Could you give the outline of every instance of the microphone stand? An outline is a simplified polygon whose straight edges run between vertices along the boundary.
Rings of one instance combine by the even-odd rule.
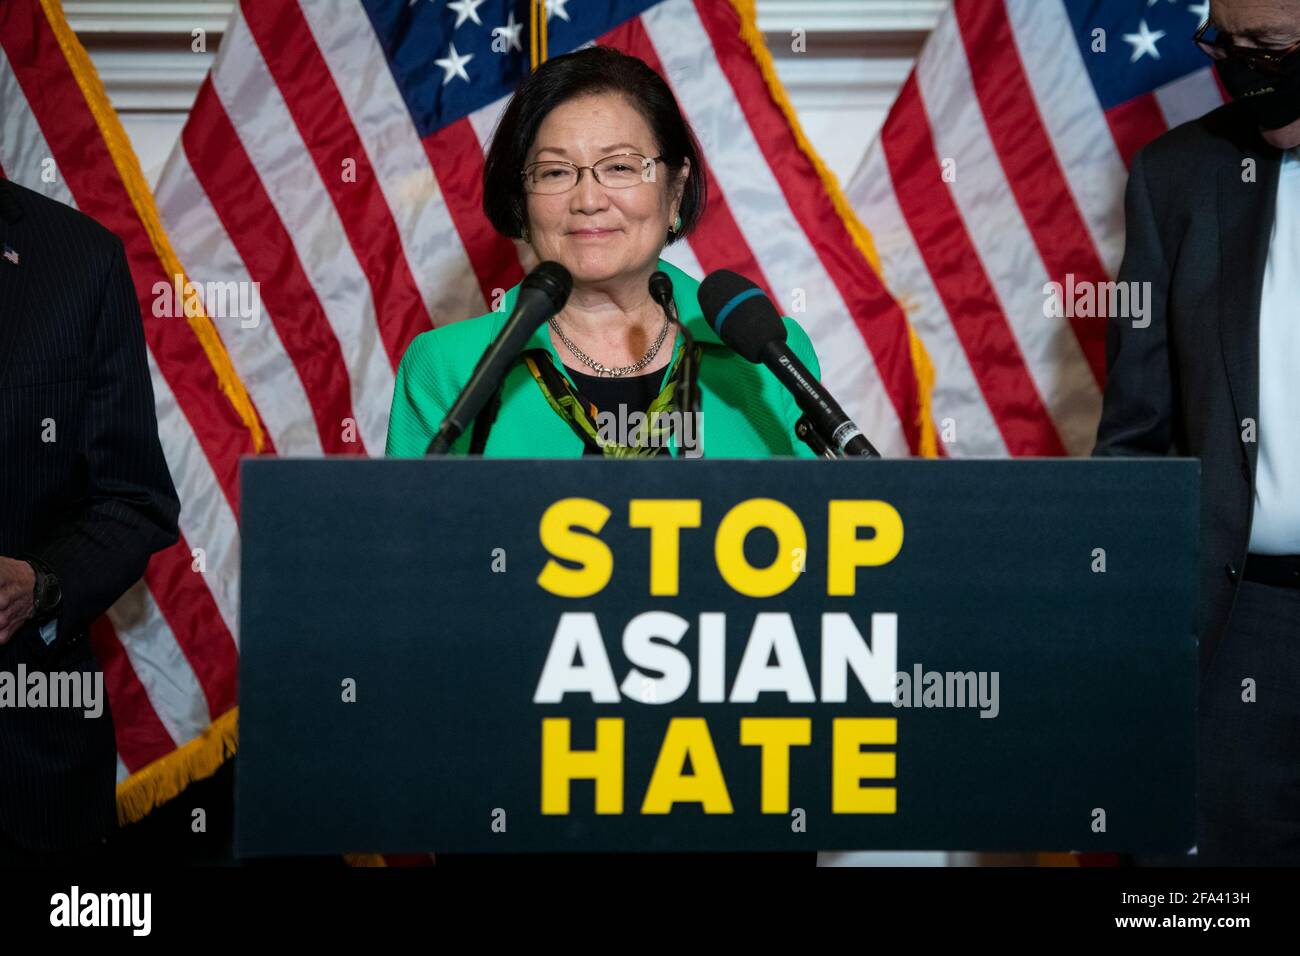
[[[807,444],[817,456],[829,459],[840,459],[846,457],[836,448],[832,447],[815,427],[807,415],[803,415],[795,423],[795,434]]]
[[[695,339],[688,328],[679,324],[684,340],[682,362],[685,366],[682,371],[681,382],[682,394],[681,409],[683,416],[690,416],[693,424],[691,432],[698,444],[698,449],[702,457],[702,438],[699,427],[700,421],[700,396],[698,386],[698,367],[695,361]],[[672,311],[673,320],[677,321],[675,307]]]
[[[457,428],[445,417],[437,432],[433,435],[425,453],[426,457],[434,457],[449,456],[452,444],[463,433],[463,429]],[[467,424],[472,428],[479,428],[480,421],[487,416],[486,426],[490,428],[495,419],[499,404],[499,385],[485,408]],[[471,374],[471,379],[478,373],[487,360],[490,349],[480,356]]]
[[[689,416],[697,427],[700,423],[700,395],[698,387],[698,367],[695,361],[695,339],[689,329],[679,321],[675,303],[669,291],[657,289],[653,281],[651,287],[652,296],[659,302],[667,318],[678,325],[684,340],[679,389],[679,409],[683,416],[683,432],[685,432],[685,417]],[[699,451],[698,458],[703,456],[703,442],[698,428],[692,428],[697,445],[692,450]],[[689,457],[684,454],[688,449],[681,447],[682,457]]]

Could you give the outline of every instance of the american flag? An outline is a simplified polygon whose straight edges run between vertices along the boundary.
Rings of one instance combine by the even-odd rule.
[[[851,203],[874,235],[887,284],[903,304],[934,365],[933,415],[944,452],[952,456],[1086,455],[1093,446],[1105,377],[1105,318],[1047,318],[1045,286],[1103,282],[1115,276],[1124,246],[1123,199],[1128,165],[1137,149],[1165,131],[1223,104],[1224,96],[1208,60],[1191,39],[1208,14],[1208,3],[1183,0],[954,0],[927,41],[878,138],[845,190]]]
[[[155,192],[162,223],[188,277],[144,253],[131,257],[144,315],[163,444],[180,495],[182,542],[151,564],[147,578],[112,610],[97,637],[118,733],[120,798],[132,818],[217,761],[233,729],[238,648],[239,513],[238,462],[241,453],[382,455],[397,362],[419,331],[487,312],[534,263],[526,245],[496,235],[481,212],[483,153],[508,96],[531,67],[528,4],[512,0],[251,0],[237,8]],[[701,142],[708,170],[709,211],[688,241],[669,247],[664,256],[696,277],[727,267],[752,277],[810,332],[829,386],[884,454],[905,455],[935,447],[924,392],[927,368],[918,340],[874,269],[870,238],[803,135],[779,83],[748,0],[552,0],[545,13],[549,57],[597,42],[639,56],[666,77]],[[154,234],[121,214],[123,190],[84,165],[113,169],[84,101],[75,110],[41,86],[41,61],[61,55],[45,15],[61,20],[51,0],[8,0],[0,5],[5,51],[22,62],[16,84],[0,71],[1,153],[16,179],[77,204],[138,245]],[[39,157],[51,155],[86,191],[41,184]],[[24,45],[33,28],[43,41],[39,51]]]

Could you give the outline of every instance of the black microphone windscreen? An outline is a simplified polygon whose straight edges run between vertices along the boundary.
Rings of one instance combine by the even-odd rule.
[[[671,278],[661,270],[652,274],[649,281],[650,292],[655,299],[660,302],[671,301],[673,297],[673,288]]]
[[[721,339],[738,353],[751,362],[761,363],[763,350],[771,343],[785,341],[786,329],[780,315],[770,300],[755,283],[729,270],[718,270],[706,277],[699,287],[698,297],[704,316]]]
[[[554,311],[559,312],[564,306],[571,292],[573,282],[571,274],[565,267],[554,261],[543,261],[525,277],[521,285],[521,290],[537,290],[547,295],[554,306]]]

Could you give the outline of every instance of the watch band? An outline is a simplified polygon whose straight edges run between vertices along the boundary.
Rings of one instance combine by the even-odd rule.
[[[24,553],[20,558],[32,566],[35,576],[33,591],[33,621],[39,625],[46,623],[57,614],[61,603],[61,586],[57,576],[49,566],[39,557]]]

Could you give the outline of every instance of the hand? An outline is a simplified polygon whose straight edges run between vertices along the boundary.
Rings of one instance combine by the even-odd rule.
[[[0,646],[5,645],[24,623],[34,615],[34,601],[35,573],[32,565],[25,561],[0,557]]]

